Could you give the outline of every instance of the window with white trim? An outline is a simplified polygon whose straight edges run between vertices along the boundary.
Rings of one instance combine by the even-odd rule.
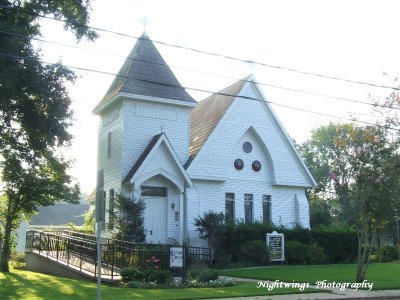
[[[163,187],[141,186],[141,196],[162,197],[167,197],[167,188]]]
[[[252,217],[254,216],[253,211],[253,194],[244,194],[244,201],[245,219],[245,223],[249,223],[253,222],[254,218]]]
[[[263,195],[262,198],[262,203],[263,221],[265,223],[270,223],[272,222],[271,205],[271,195]]]
[[[234,214],[235,198],[235,194],[233,193],[226,193],[225,196],[225,213],[226,221],[229,222],[234,222],[235,219]]]

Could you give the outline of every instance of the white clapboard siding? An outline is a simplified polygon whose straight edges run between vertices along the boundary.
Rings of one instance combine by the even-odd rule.
[[[122,146],[122,116],[121,112],[122,106],[114,105],[104,112],[100,117],[98,140],[98,156],[97,169],[99,170],[104,169],[104,190],[106,193],[106,208],[108,211],[109,203],[109,190],[114,189],[114,195],[120,193],[121,183],[121,168]],[[111,155],[108,157],[108,138],[110,132],[111,134]],[[108,212],[106,212],[106,224],[110,218]]]
[[[150,141],[154,136],[163,132],[166,134],[178,158],[183,165],[188,159],[189,139],[188,127],[189,119],[189,109],[185,107],[168,104],[147,103],[143,101],[128,99],[124,100],[123,115],[123,143],[122,166],[121,174],[123,178],[127,175],[129,171],[142,153]]]
[[[194,223],[194,218],[202,215],[210,210],[225,213],[225,193],[235,193],[235,219],[244,219],[244,194],[253,194],[254,220],[262,220],[262,201],[263,195],[271,195],[272,205],[272,219],[273,223],[291,227],[299,220],[302,226],[309,227],[309,208],[305,193],[305,188],[313,185],[312,180],[307,175],[304,166],[279,122],[275,119],[275,115],[271,112],[265,102],[241,98],[237,98],[227,111],[187,170],[189,175],[192,179],[194,187],[187,191],[188,213],[187,228],[192,244],[205,245],[199,238]],[[253,98],[261,97],[252,84],[247,84],[241,94]],[[238,172],[234,167],[234,162],[238,157],[244,161],[244,169]],[[260,161],[263,168],[258,172],[254,172],[250,166],[254,160]],[[241,147],[246,140],[254,146],[250,153],[245,153]],[[296,196],[299,204],[297,219],[295,201]]]
[[[271,157],[275,172],[275,183],[280,185],[301,186],[306,187],[312,185],[305,175],[300,162],[291,148],[290,142],[283,133],[278,123],[275,122],[271,113],[267,110],[266,105],[263,101],[257,101],[248,99],[238,98],[234,102],[209,137],[207,141],[199,152],[194,160],[188,168],[188,174],[193,178],[199,177],[204,178],[223,178],[230,167],[230,159],[232,148],[251,126],[263,142],[270,157]],[[253,98],[257,97],[248,84],[244,94]]]

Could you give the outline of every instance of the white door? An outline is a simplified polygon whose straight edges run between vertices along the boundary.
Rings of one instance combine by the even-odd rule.
[[[167,239],[167,198],[146,198],[145,201],[145,211],[144,220],[146,235],[146,241],[152,243],[166,243]]]

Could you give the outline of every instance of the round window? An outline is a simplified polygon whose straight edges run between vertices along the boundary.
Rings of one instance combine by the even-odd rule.
[[[252,150],[252,144],[249,142],[244,142],[242,146],[244,152],[246,153],[250,153]]]
[[[235,169],[239,170],[239,171],[243,169],[244,165],[244,163],[242,159],[237,159],[234,161],[234,165]]]
[[[261,170],[261,163],[257,160],[256,160],[252,162],[252,167],[253,171],[258,172]]]

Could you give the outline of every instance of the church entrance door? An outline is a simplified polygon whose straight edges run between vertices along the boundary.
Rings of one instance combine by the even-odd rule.
[[[167,239],[167,198],[145,198],[145,206],[144,222],[146,234],[146,241],[152,243],[166,243]]]

